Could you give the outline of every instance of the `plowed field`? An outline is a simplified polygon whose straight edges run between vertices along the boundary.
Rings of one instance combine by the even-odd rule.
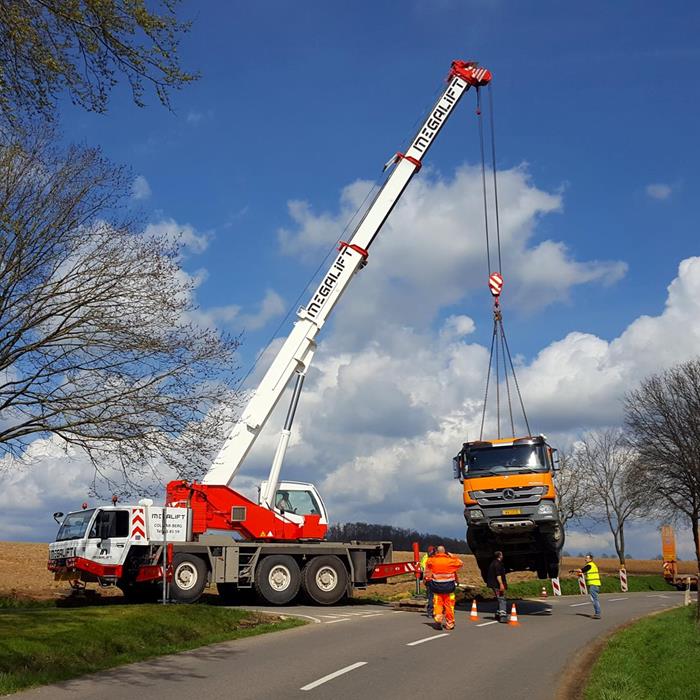
[[[39,543],[9,542],[0,542],[0,596],[12,596],[36,598],[49,598],[61,596],[69,591],[69,585],[65,582],[54,582],[52,574],[47,571],[47,545]],[[396,582],[368,588],[364,595],[386,595],[399,594],[403,591],[410,590],[413,584],[411,577],[400,577]],[[627,564],[627,571],[632,574],[661,574],[661,562],[657,560],[629,560]],[[462,555],[465,565],[459,579],[464,584],[481,585],[481,579],[473,557],[469,555]],[[597,560],[600,569],[605,573],[616,573],[618,568],[617,561],[610,559]],[[583,560],[577,558],[564,558],[561,571],[565,572],[581,565]],[[511,582],[534,579],[535,575],[527,572],[508,575]],[[680,573],[692,573],[696,568],[694,562],[687,561],[679,563]],[[406,561],[412,559],[412,554],[405,552],[396,552],[395,561]],[[120,596],[119,591],[114,589],[103,589],[102,594],[115,593]],[[562,572],[562,577],[569,575]]]

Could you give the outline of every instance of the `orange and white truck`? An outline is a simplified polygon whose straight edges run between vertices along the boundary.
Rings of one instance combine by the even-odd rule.
[[[535,571],[540,579],[557,578],[565,536],[556,505],[556,493],[552,474],[557,469],[556,452],[548,443],[544,435],[466,442],[453,461],[454,474],[463,484],[464,513],[467,525],[467,542],[476,559],[484,580],[495,550],[504,552],[504,564],[507,571]]]

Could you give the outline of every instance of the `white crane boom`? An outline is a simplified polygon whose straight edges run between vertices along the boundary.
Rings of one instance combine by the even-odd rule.
[[[233,427],[212,465],[203,479],[204,484],[228,485],[234,477],[280,398],[294,373],[305,375],[315,349],[315,337],[340,298],[352,277],[366,262],[368,249],[414,174],[421,167],[421,160],[458,102],[469,87],[486,85],[491,79],[490,72],[473,62],[454,61],[448,79],[448,85],[413,140],[405,154],[398,153],[390,162],[397,164],[375,198],[348,242],[341,242],[338,255],[306,306],[300,309],[293,329],[274,359],[237,423]],[[268,492],[273,493],[279,474],[279,463],[277,475],[268,479]]]

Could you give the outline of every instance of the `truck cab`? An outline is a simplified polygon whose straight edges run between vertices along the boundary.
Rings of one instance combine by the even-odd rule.
[[[464,513],[467,525],[467,542],[476,559],[484,579],[495,550],[504,552],[504,564],[507,571],[531,570],[537,572],[539,578],[558,577],[560,557],[565,537],[556,506],[556,493],[552,474],[557,468],[554,449],[548,445],[544,435],[484,441],[465,442],[453,462],[454,474],[463,484]]]

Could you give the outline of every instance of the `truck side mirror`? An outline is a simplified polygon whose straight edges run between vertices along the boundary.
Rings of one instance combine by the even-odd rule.
[[[464,464],[463,460],[461,457],[462,456],[453,458],[453,478],[459,479],[460,483],[463,483],[463,476]]]
[[[60,512],[57,512],[53,513],[53,518],[56,522],[56,523],[60,525],[61,524],[61,520],[60,519],[64,517],[64,513],[59,511]]]
[[[554,448],[550,448],[550,454],[552,461],[552,465],[553,471],[560,471],[561,467],[558,449]]]

